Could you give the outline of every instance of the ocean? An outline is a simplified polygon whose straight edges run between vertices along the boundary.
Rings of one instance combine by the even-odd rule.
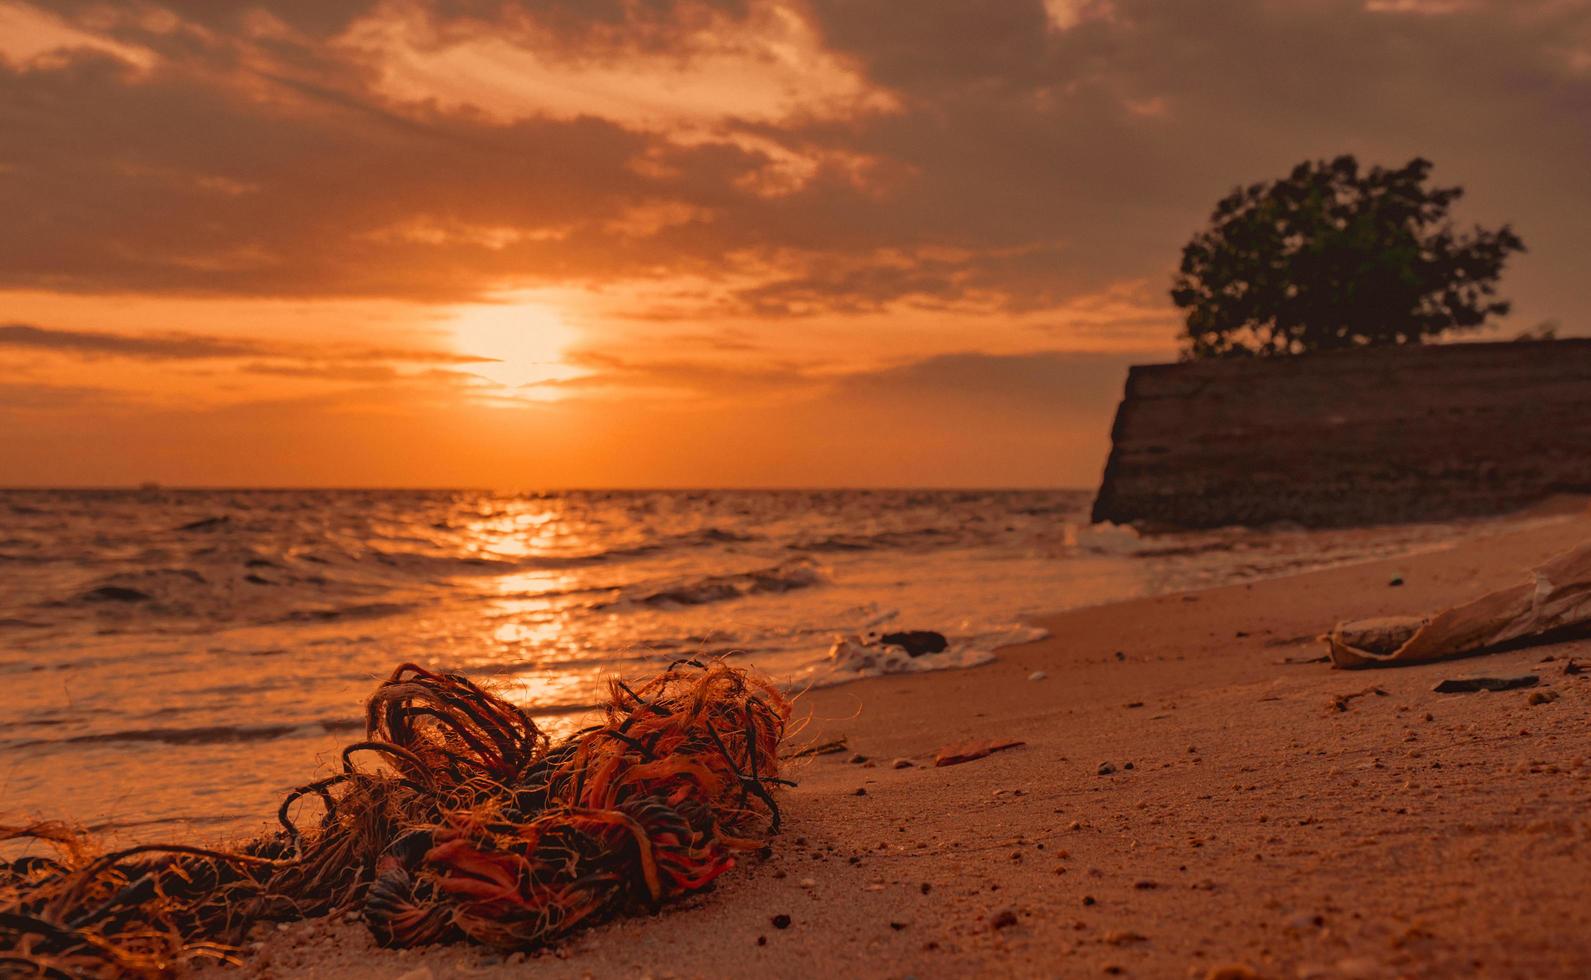
[[[1155,535],[1087,523],[1088,491],[545,491],[134,490],[0,492],[0,824],[61,817],[112,838],[216,840],[268,830],[283,792],[333,767],[337,748],[360,731],[361,702],[377,681],[403,661],[466,672],[529,708],[553,731],[572,729],[611,676],[642,677],[678,658],[732,657],[797,690],[886,671],[966,668],[999,656],[1000,647],[1042,636],[1031,616],[1115,600],[1232,583],[1445,546],[1507,523],[1481,521],[1319,532],[1287,527]],[[933,629],[949,639],[946,651],[915,658],[876,645],[879,633]]]

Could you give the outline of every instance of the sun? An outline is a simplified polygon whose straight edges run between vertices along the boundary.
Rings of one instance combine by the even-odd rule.
[[[491,359],[467,365],[464,369],[500,391],[494,393],[541,400],[556,397],[556,386],[549,383],[580,377],[583,371],[565,360],[565,354],[576,338],[576,332],[562,321],[556,312],[541,305],[521,303],[473,305],[462,309],[447,324],[453,335],[453,345],[457,353]]]

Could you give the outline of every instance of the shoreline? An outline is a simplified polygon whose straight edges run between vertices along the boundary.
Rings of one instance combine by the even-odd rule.
[[[1591,807],[1591,679],[1562,673],[1568,656],[1591,661],[1591,639],[1434,664],[1352,672],[1288,661],[1322,654],[1315,637],[1340,619],[1429,611],[1520,580],[1530,566],[1591,535],[1591,514],[1564,521],[1465,541],[1452,549],[1037,617],[1049,638],[1002,649],[998,661],[975,669],[892,675],[807,692],[796,713],[811,720],[791,748],[845,736],[849,750],[792,763],[799,786],[782,796],[787,825],[767,860],[748,859],[715,889],[659,913],[601,925],[541,954],[509,956],[462,946],[403,951],[376,950],[360,924],[306,921],[271,932],[244,966],[244,974],[367,977],[559,976],[890,975],[1080,975],[1201,976],[1226,963],[1265,977],[1572,976],[1591,973],[1591,840],[1583,816]],[[1558,700],[1532,705],[1528,692],[1442,696],[1430,690],[1442,677],[1535,672]],[[1021,739],[1026,745],[958,766],[933,768],[938,748],[970,739]],[[781,913],[793,919],[787,930],[769,925]]]

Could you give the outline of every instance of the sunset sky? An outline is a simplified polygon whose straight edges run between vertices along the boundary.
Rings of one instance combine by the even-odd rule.
[[[1493,337],[1556,321],[1561,336],[1591,334],[1591,2],[1571,0],[744,0],[690,3],[665,0],[316,0],[0,3],[0,485],[126,484],[495,486],[1095,485],[1126,365],[1174,358],[1178,323],[1166,293],[1180,247],[1232,185],[1277,176],[1298,160],[1352,151],[1369,164],[1432,158],[1437,182],[1465,185],[1460,223],[1512,223],[1529,247],[1502,280],[1516,310]]]

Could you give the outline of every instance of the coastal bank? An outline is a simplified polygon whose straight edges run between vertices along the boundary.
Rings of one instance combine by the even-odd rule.
[[[1273,358],[1227,359],[1132,367],[1113,427],[1111,452],[1092,514],[1094,521],[1194,528],[1291,522],[1316,527],[1431,520],[1505,512],[1559,493],[1591,492],[1591,339],[1377,348]]]

